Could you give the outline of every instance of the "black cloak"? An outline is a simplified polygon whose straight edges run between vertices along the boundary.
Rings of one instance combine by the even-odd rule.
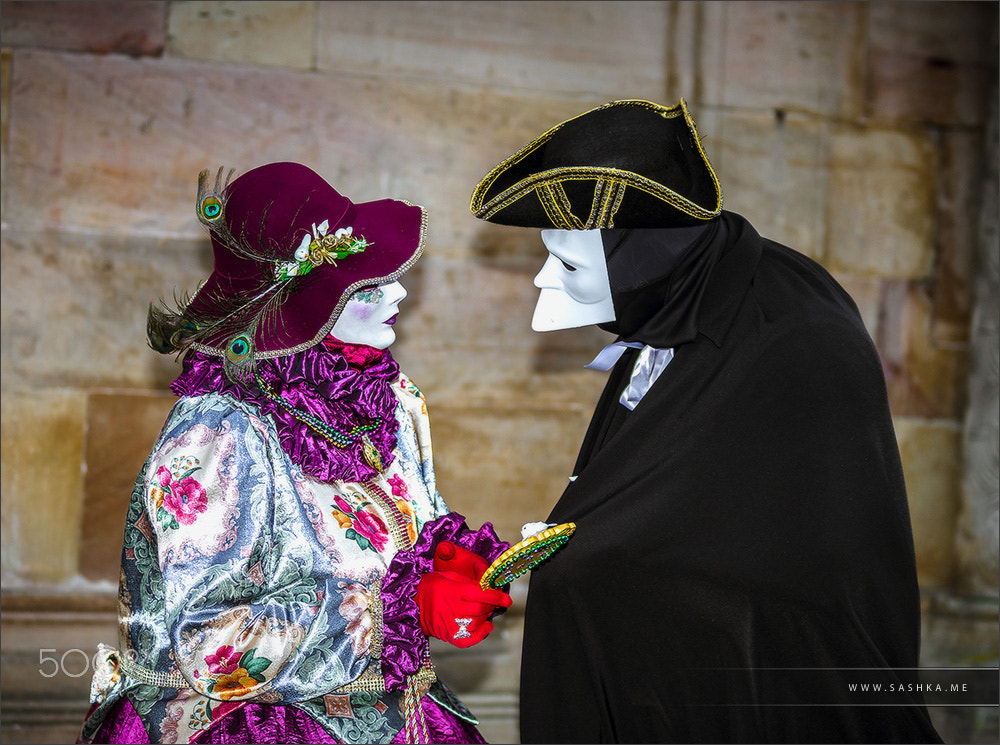
[[[761,237],[743,217],[725,211],[667,277],[614,297],[619,338],[675,348],[674,358],[632,413],[618,402],[638,352],[630,349],[612,370],[583,443],[571,483],[547,518],[549,523],[576,522],[577,530],[567,546],[532,572],[527,602],[521,676],[521,742],[673,742],[939,742],[920,694],[907,693],[918,665],[920,606],[906,493],[879,356],[852,299],[820,265],[799,253]],[[848,685],[876,681],[900,684],[893,697],[857,698]]]

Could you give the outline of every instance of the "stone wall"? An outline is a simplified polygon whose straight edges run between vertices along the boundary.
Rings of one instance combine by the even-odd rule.
[[[882,357],[907,479],[925,611],[924,655],[929,665],[997,663],[997,4],[987,2],[0,2],[2,98],[2,739],[7,742],[71,742],[87,706],[87,653],[100,641],[115,643],[114,599],[124,508],[136,473],[173,401],[167,388],[179,366],[147,349],[143,324],[148,303],[191,289],[210,271],[211,253],[193,213],[197,172],[223,165],[241,170],[282,158],[309,164],[357,202],[387,196],[419,202],[431,212],[427,255],[410,275],[394,354],[430,400],[440,491],[475,526],[491,520],[505,537],[515,537],[522,522],[543,518],[561,491],[605,376],[581,368],[608,337],[594,328],[537,335],[529,329],[536,292],[531,281],[545,257],[537,233],[482,224],[468,213],[470,192],[488,168],[546,128],[613,98],[687,99],[724,188],[726,208],[746,215],[762,233],[822,262],[854,295]],[[446,675],[480,716],[493,742],[517,742],[516,693],[524,580],[517,581],[515,606],[485,644],[463,653],[441,650]],[[996,711],[932,711],[945,736],[956,741],[996,741]]]

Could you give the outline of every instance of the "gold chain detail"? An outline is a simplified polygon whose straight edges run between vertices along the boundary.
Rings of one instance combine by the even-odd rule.
[[[370,651],[370,657],[381,659],[384,643],[384,629],[383,606],[381,594],[381,588],[382,584],[381,579],[375,579],[372,584],[370,593],[369,610],[371,616],[373,632],[373,636]]]
[[[364,490],[379,506],[388,517],[387,526],[392,536],[397,550],[406,550],[412,546],[407,529],[409,522],[395,506],[384,490],[375,483],[373,478],[360,484]]]

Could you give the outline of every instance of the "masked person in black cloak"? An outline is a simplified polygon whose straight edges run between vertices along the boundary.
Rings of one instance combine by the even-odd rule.
[[[644,100],[611,102],[550,129],[494,168],[475,189],[470,207],[477,218],[500,224],[539,228],[550,256],[535,281],[541,292],[532,325],[538,331],[594,324],[618,337],[589,366],[611,371],[566,489],[546,521],[577,524],[573,540],[532,573],[526,609],[520,708],[522,742],[939,742],[920,693],[909,693],[918,665],[920,612],[913,543],[902,472],[879,356],[851,298],[821,266],[803,255],[760,236],[745,218],[722,209],[721,189],[683,100],[671,109]],[[849,684],[869,681],[895,685],[893,696],[860,698]]]

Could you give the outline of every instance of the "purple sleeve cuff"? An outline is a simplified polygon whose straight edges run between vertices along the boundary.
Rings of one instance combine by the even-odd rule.
[[[418,671],[429,643],[421,628],[416,596],[417,587],[422,576],[432,571],[434,554],[438,543],[448,540],[492,562],[511,545],[498,538],[491,523],[486,523],[476,532],[467,527],[464,516],[452,511],[433,521],[425,524],[412,549],[398,552],[389,566],[381,587],[383,628],[382,672],[388,691],[400,690],[405,686],[406,676]]]

